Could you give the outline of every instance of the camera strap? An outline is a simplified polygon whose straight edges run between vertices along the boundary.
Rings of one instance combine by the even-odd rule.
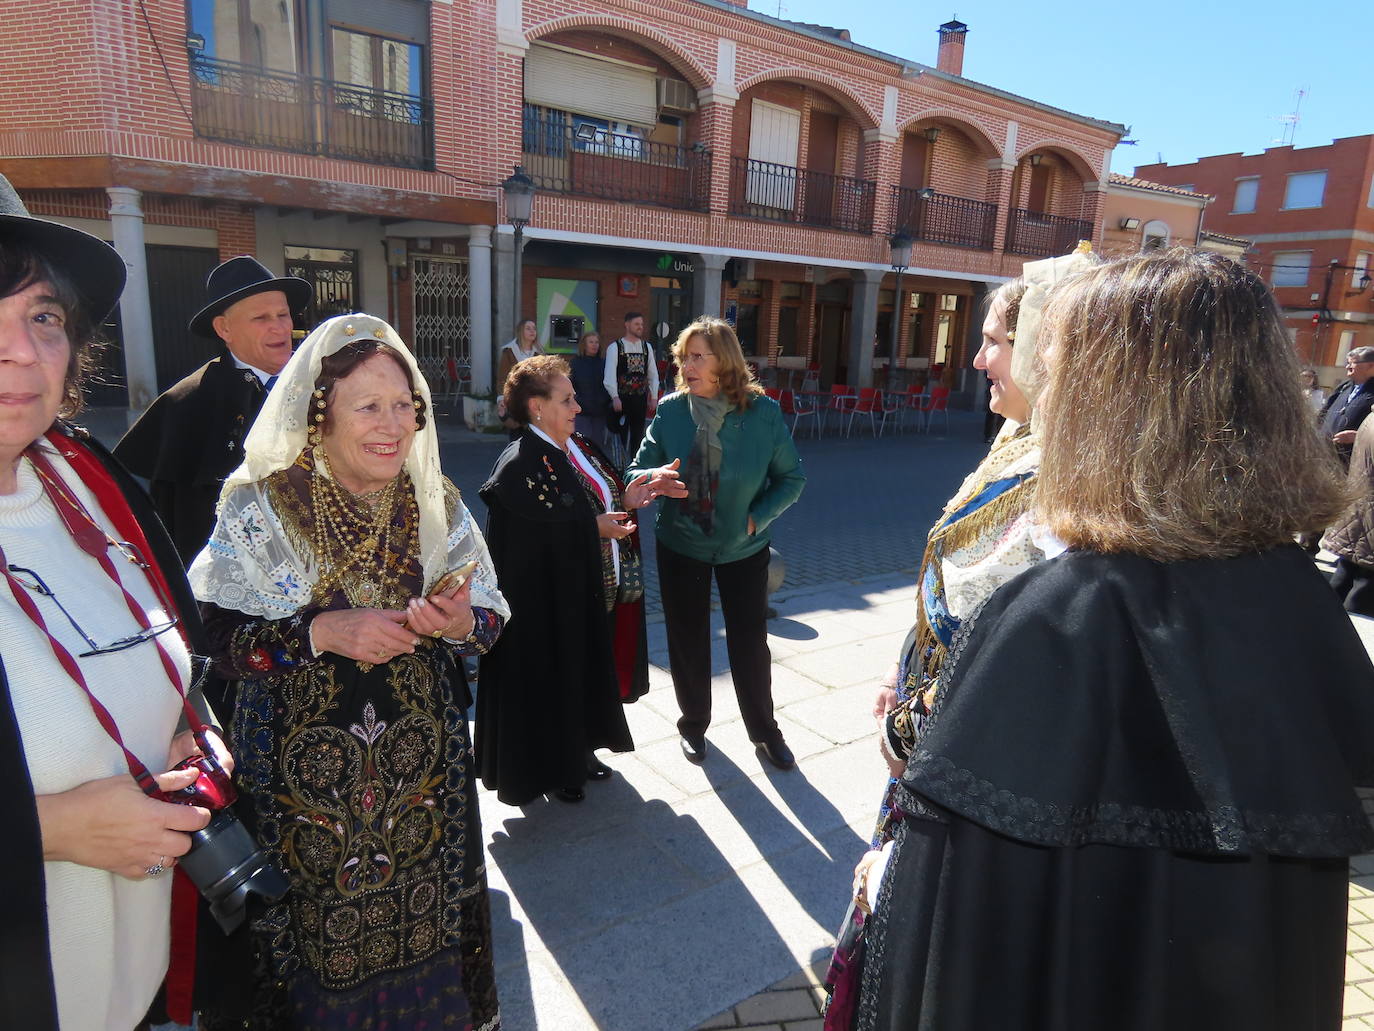
[[[149,630],[151,625],[142,607],[123,584],[109,553],[111,547],[119,548],[119,544],[98,525],[44,455],[31,446],[26,452],[48,496],[73,539],[82,550],[96,559],[105,573],[120,590],[140,629]],[[157,790],[156,780],[145,766],[126,746],[114,718],[92,691],[74,656],[52,634],[30,593],[11,573],[2,547],[0,547],[0,568],[19,607],[45,636],[58,662],[86,696],[97,721],[123,752],[131,774],[144,792],[150,794]],[[148,638],[156,648],[168,678],[179,697],[190,726],[199,739],[206,726],[189,702],[183,680],[175,662],[157,636]],[[169,616],[178,615],[148,567],[146,558],[141,563],[131,557],[148,578]]]

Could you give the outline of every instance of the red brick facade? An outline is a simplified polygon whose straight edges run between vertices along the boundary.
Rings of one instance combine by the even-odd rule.
[[[691,102],[680,109],[681,150],[700,168],[700,205],[673,205],[541,188],[525,238],[551,255],[560,247],[603,248],[606,268],[582,253],[575,266],[525,264],[520,307],[534,310],[540,277],[595,279],[600,328],[613,335],[624,305],[615,290],[626,250],[675,255],[695,273],[659,278],[691,294],[691,303],[724,311],[741,307],[730,281],[714,282],[727,257],[752,262],[758,337],[745,343],[765,362],[779,357],[779,324],[796,327],[790,363],[824,361],[865,382],[888,344],[866,339],[894,306],[871,282],[890,267],[889,233],[904,226],[916,237],[901,310],[919,312],[922,295],[964,298],[958,310],[952,365],[966,367],[975,298],[1035,254],[1068,249],[1080,234],[1100,237],[1106,161],[1122,127],[1047,108],[923,65],[853,45],[846,34],[777,20],[732,0],[735,11],[691,0],[486,0],[426,4],[423,99],[433,103],[425,155],[417,161],[352,160],[288,143],[268,150],[266,120],[283,117],[280,106],[260,105],[262,144],[221,142],[205,126],[228,111],[229,72],[202,73],[190,48],[187,1],[35,0],[8,14],[2,33],[14,42],[0,78],[8,109],[0,135],[0,166],[40,214],[108,222],[107,186],[139,189],[145,225],[184,230],[185,246],[204,247],[208,230],[219,258],[254,252],[273,269],[284,266],[283,245],[356,254],[358,303],[408,324],[417,306],[408,255],[465,253],[469,227],[497,227],[506,219],[499,184],[526,154],[524,64],[531,46],[548,44],[676,80]],[[749,200],[752,114],[756,100],[798,113],[792,218]],[[472,297],[466,340],[438,344],[448,353],[482,352],[510,336],[512,286],[508,232],[466,256],[491,265],[492,296]],[[368,123],[394,140],[416,136],[419,120],[379,122],[363,100],[290,121],[291,125]],[[900,321],[901,355],[932,358],[934,323],[916,316]],[[577,161],[604,186],[618,158],[583,155]],[[644,270],[632,261],[625,268],[642,279],[641,310],[657,297]],[[660,179],[686,182],[686,173],[666,166]]]
[[[1343,376],[1341,365],[1346,351],[1355,346],[1374,346],[1374,289],[1364,278],[1364,269],[1374,270],[1374,134],[1340,139],[1326,146],[1296,148],[1289,146],[1270,148],[1257,155],[1221,154],[1186,165],[1149,165],[1136,168],[1136,174],[1174,185],[1190,185],[1217,198],[1207,211],[1206,228],[1254,241],[1248,260],[1274,287],[1301,359],[1319,368],[1322,382],[1329,387]],[[1291,177],[1325,173],[1320,197],[1297,193]]]

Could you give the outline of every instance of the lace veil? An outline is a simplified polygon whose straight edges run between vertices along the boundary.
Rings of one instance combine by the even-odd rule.
[[[214,534],[187,573],[196,598],[254,616],[283,619],[309,604],[319,574],[313,556],[298,554],[268,502],[264,482],[273,473],[290,467],[307,444],[309,408],[323,359],[361,337],[372,336],[394,348],[404,359],[428,414],[425,426],[416,433],[404,466],[414,484],[419,516],[418,540],[426,593],[445,571],[475,558],[479,566],[473,575],[472,604],[494,610],[508,619],[509,608],[500,592],[486,543],[460,497],[450,524],[430,390],[410,350],[391,326],[370,314],[340,315],[321,324],[308,336],[283,369],[246,438],[244,462],[227,478],[222,489]],[[315,475],[326,475],[318,466]]]

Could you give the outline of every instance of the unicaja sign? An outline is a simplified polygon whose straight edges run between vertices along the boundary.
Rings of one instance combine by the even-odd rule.
[[[656,266],[659,271],[678,273],[691,274],[695,271],[693,263],[685,259],[677,257],[671,254],[666,253],[657,258]]]

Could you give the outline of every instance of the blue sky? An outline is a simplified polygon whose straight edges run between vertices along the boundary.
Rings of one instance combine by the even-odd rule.
[[[1138,145],[1117,147],[1112,170],[1129,174],[1136,165],[1156,162],[1187,163],[1211,154],[1261,151],[1285,134],[1280,117],[1294,111],[1296,90],[1305,89],[1294,142],[1298,147],[1324,145],[1334,138],[1374,132],[1374,93],[1368,88],[1374,64],[1374,3],[1370,0],[1285,4],[1270,0],[1151,0],[1147,3],[1028,3],[1011,0],[965,0],[950,8],[888,0],[782,0],[782,18],[848,28],[857,43],[934,66],[938,25],[955,15],[969,26],[963,74],[971,79],[1070,111],[1128,125]],[[753,11],[778,16],[778,0],[749,0]]]

